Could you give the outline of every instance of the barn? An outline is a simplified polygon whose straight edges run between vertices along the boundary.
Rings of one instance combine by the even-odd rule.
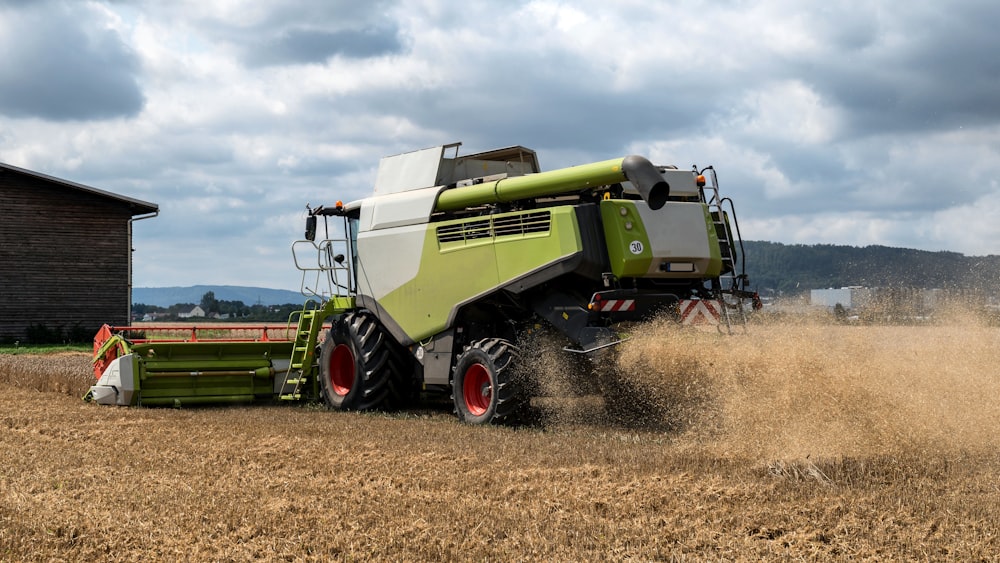
[[[42,342],[86,341],[105,323],[128,324],[131,306],[132,230],[134,221],[157,216],[157,205],[32,171],[0,163],[0,342]]]

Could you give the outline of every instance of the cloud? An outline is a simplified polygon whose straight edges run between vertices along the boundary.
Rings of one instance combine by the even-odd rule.
[[[134,116],[143,108],[143,95],[137,79],[139,62],[119,35],[102,20],[101,13],[82,4],[9,2],[0,6],[0,63],[0,113],[14,117],[36,117],[54,120],[87,120]]]
[[[166,22],[179,22],[192,33],[207,39],[209,44],[229,50],[244,64],[252,68],[290,64],[320,64],[331,57],[366,58],[401,52],[403,46],[397,25],[386,15],[395,3],[382,0],[356,2],[352,0],[334,0],[323,2],[307,0],[292,0],[284,2],[260,2],[242,1],[209,3],[191,0],[166,3],[151,1],[143,2],[144,12]]]
[[[788,0],[714,3],[694,0],[655,3],[539,0],[456,4],[438,0],[161,2],[152,0],[52,2],[0,2],[0,45],[5,53],[0,72],[0,160],[160,204],[161,216],[135,225],[136,285],[189,285],[198,281],[297,288],[288,248],[301,235],[304,207],[367,196],[382,156],[459,140],[465,153],[521,143],[537,150],[543,168],[550,169],[636,153],[666,164],[716,166],[724,193],[734,198],[745,237],[782,242],[872,244],[999,254],[1000,226],[989,218],[1000,195],[1000,110],[998,106],[1000,5],[980,0],[958,0],[949,4],[833,1],[814,6]]]
[[[990,55],[997,45],[995,27],[1000,18],[1000,5],[974,0],[950,4],[946,9],[933,3],[919,2],[898,6],[877,2],[862,6],[842,4],[813,11],[806,25],[816,36],[816,47],[788,55],[786,71],[794,73],[832,103],[850,109],[845,115],[845,133],[853,135],[934,132],[962,125],[967,126],[1000,117],[1000,102],[988,92],[1000,86],[1000,61]]]
[[[302,28],[292,28],[284,30],[260,43],[248,47],[244,57],[251,66],[262,66],[288,64],[320,63],[333,56],[342,56],[352,58],[364,58],[394,53],[402,49],[396,30],[372,28],[356,29],[329,30]]]

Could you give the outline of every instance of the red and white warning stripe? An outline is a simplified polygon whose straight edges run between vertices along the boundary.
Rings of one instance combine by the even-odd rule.
[[[682,325],[696,325],[700,324],[715,325],[719,325],[720,315],[720,303],[716,300],[689,299],[679,301],[678,306]]]
[[[604,312],[634,311],[635,307],[635,301],[631,299],[610,299],[596,302],[599,311]]]
[[[594,294],[588,306],[588,310],[599,312],[630,312],[635,310],[635,299],[606,299],[602,298],[601,294]]]

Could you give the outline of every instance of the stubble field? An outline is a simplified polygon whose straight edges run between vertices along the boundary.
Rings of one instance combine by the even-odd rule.
[[[315,406],[164,409],[98,407],[79,400],[92,380],[88,355],[0,356],[0,559],[7,560],[561,560],[997,560],[1000,552],[1000,329],[954,323],[921,327],[759,326],[733,338],[656,323],[643,328],[620,352],[617,370],[644,399],[633,422],[608,419],[599,400],[546,398],[544,422],[526,427],[471,427],[457,423],[447,408],[426,408],[388,415],[329,412]],[[550,395],[564,395],[574,388],[561,357],[540,352],[527,355]]]

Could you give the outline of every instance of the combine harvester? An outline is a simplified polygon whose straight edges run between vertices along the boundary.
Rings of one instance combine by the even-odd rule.
[[[293,244],[294,263],[303,273],[303,294],[313,297],[289,324],[289,339],[245,342],[171,342],[130,340],[127,330],[103,329],[95,341],[95,366],[100,378],[87,397],[101,403],[128,405],[184,405],[197,403],[320,400],[334,410],[397,409],[428,393],[451,394],[459,419],[472,423],[494,423],[511,418],[529,399],[530,385],[515,375],[520,359],[518,342],[547,325],[568,339],[567,352],[588,358],[623,341],[620,326],[671,313],[682,322],[707,319],[727,332],[746,325],[745,301],[754,298],[735,250],[740,242],[731,200],[720,197],[714,168],[686,170],[654,165],[644,157],[632,156],[540,173],[535,151],[519,146],[462,156],[454,143],[385,158],[380,163],[373,195],[355,202],[308,209],[305,239]],[[331,239],[330,220],[340,236]],[[320,218],[325,236],[317,241]],[[324,321],[333,325],[324,336]]]

